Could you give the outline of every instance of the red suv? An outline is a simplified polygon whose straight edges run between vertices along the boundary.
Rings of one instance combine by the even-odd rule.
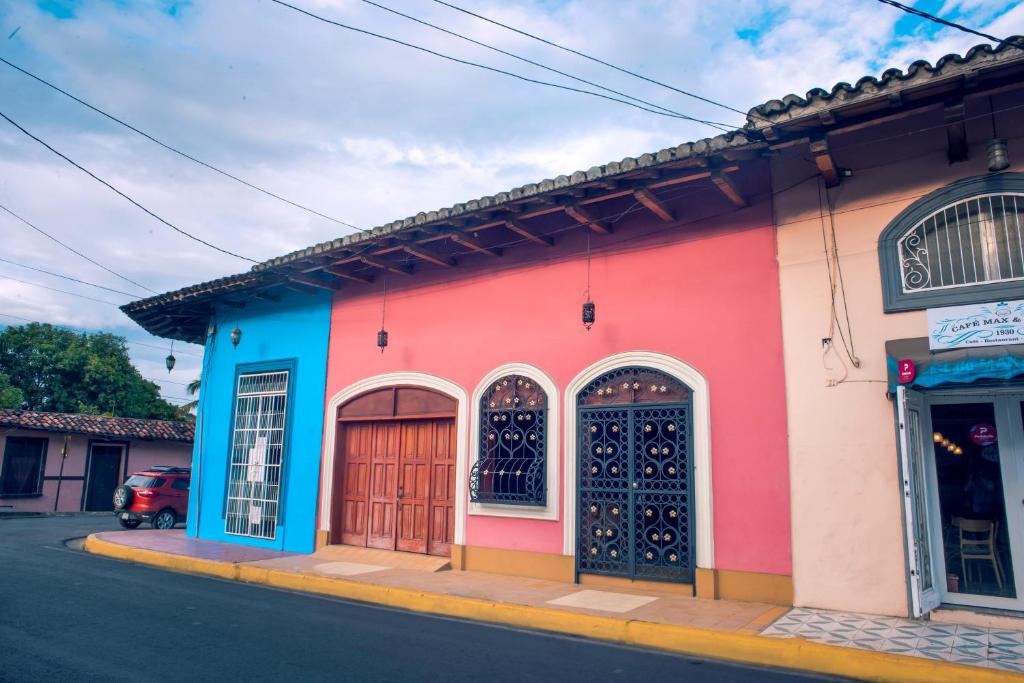
[[[191,469],[184,467],[155,466],[146,470],[134,473],[121,485],[116,488],[113,495],[114,513],[122,527],[129,529],[137,528],[142,522],[150,522],[155,529],[172,529],[176,523],[185,521],[187,514]]]

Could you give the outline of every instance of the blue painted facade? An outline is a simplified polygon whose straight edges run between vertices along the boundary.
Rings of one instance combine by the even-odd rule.
[[[187,532],[189,536],[294,552],[312,552],[314,548],[324,408],[324,398],[332,297],[326,291],[313,294],[286,294],[280,302],[249,302],[244,309],[217,307],[212,323],[217,327],[215,333],[207,337],[203,365]],[[291,372],[289,381],[278,521],[274,540],[259,539],[225,533],[226,496],[237,378],[239,373],[287,370]],[[237,326],[242,332],[238,347],[231,345],[230,332]]]

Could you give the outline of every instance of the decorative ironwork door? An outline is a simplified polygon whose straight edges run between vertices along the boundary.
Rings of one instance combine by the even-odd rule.
[[[693,580],[691,422],[690,392],[686,386],[648,369],[624,369],[600,378],[579,395],[579,444],[577,572],[685,582]]]

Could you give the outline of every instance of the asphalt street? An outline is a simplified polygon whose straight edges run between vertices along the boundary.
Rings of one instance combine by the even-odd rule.
[[[430,616],[172,572],[89,555],[65,546],[66,540],[117,527],[112,517],[79,516],[0,520],[0,681],[130,680],[173,681],[221,680],[338,681],[471,681],[481,683],[508,681],[639,681],[652,682],[705,681],[756,681],[766,683],[815,680],[807,675],[746,667],[579,639]]]

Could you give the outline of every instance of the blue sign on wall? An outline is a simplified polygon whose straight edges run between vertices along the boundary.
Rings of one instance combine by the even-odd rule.
[[[206,342],[194,455],[187,530],[189,536],[294,552],[313,552],[315,536],[331,304],[330,293],[285,295],[279,303],[266,302],[250,303],[243,309],[218,308],[213,321],[217,331]],[[240,372],[277,370],[289,370],[288,405],[284,439],[279,508],[272,539],[225,533],[225,523],[237,377]],[[237,327],[242,333],[237,347],[231,343],[231,331]]]

